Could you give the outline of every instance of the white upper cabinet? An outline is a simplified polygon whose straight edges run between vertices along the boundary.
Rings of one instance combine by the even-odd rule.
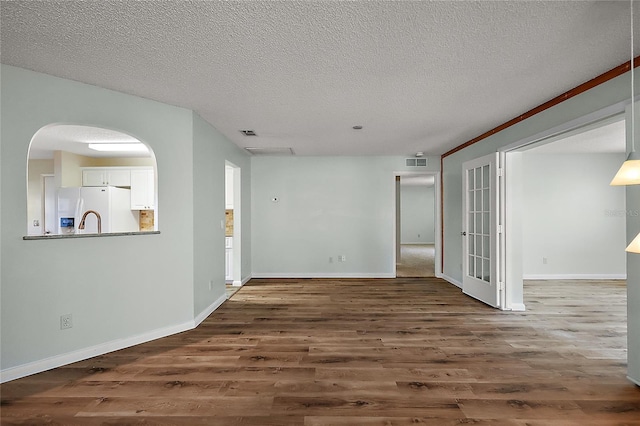
[[[82,171],[82,186],[106,186],[106,180],[105,171],[98,169],[86,169]]]
[[[95,168],[84,168],[82,171],[82,182],[83,186],[107,186],[130,187],[131,191],[131,210],[151,210],[155,209],[155,190],[154,169],[145,167],[135,167],[131,168],[123,167],[97,167]]]
[[[108,186],[129,187],[131,184],[130,169],[112,168],[86,168],[82,170],[82,186]]]
[[[154,177],[154,173],[153,169],[135,169],[130,172],[131,182],[131,210],[151,210],[155,208],[155,198]]]
[[[113,169],[108,171],[107,181],[109,186],[119,186],[126,187],[131,185],[130,170],[128,169]]]

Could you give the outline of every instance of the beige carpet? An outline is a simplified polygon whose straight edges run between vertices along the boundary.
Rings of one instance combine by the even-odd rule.
[[[401,247],[401,256],[396,265],[396,273],[397,277],[435,277],[435,246],[432,244],[413,244],[407,245],[403,244]]]

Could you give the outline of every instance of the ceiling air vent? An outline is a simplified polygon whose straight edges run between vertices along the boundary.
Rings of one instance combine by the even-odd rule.
[[[409,167],[426,167],[427,165],[427,158],[407,158],[406,161],[406,166]]]
[[[240,130],[241,133],[245,136],[257,136],[257,135],[254,130]]]
[[[253,155],[269,156],[290,156],[295,154],[292,148],[285,147],[265,148],[249,147],[243,148]]]

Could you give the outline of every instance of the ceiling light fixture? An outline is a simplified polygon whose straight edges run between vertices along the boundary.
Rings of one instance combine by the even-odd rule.
[[[88,143],[88,148],[96,151],[111,152],[148,152],[148,148],[144,144],[140,143]]]
[[[640,184],[640,154],[632,150],[626,160],[622,165],[609,185],[615,186],[624,185],[633,185]]]
[[[356,125],[352,127],[355,130],[362,130],[363,128],[363,126],[361,125]]]
[[[416,152],[415,157],[422,157],[424,156],[424,152],[418,151],[420,152]]]
[[[257,136],[257,135],[254,130],[240,130],[241,133],[245,136]]]
[[[631,85],[631,151],[626,160],[620,168],[609,185],[617,186],[622,185],[633,185],[640,184],[640,153],[635,152],[635,124],[636,118],[635,114],[634,61],[634,45],[633,4],[633,0],[630,0],[631,30],[631,54],[630,63]]]

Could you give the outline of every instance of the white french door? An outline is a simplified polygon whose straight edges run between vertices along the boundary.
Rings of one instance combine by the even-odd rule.
[[[498,186],[499,182],[499,153],[495,153],[463,163],[463,209],[464,213],[462,230],[463,252],[463,292],[493,307],[501,307],[500,286],[502,279],[500,265],[500,240],[498,236],[500,211]]]

